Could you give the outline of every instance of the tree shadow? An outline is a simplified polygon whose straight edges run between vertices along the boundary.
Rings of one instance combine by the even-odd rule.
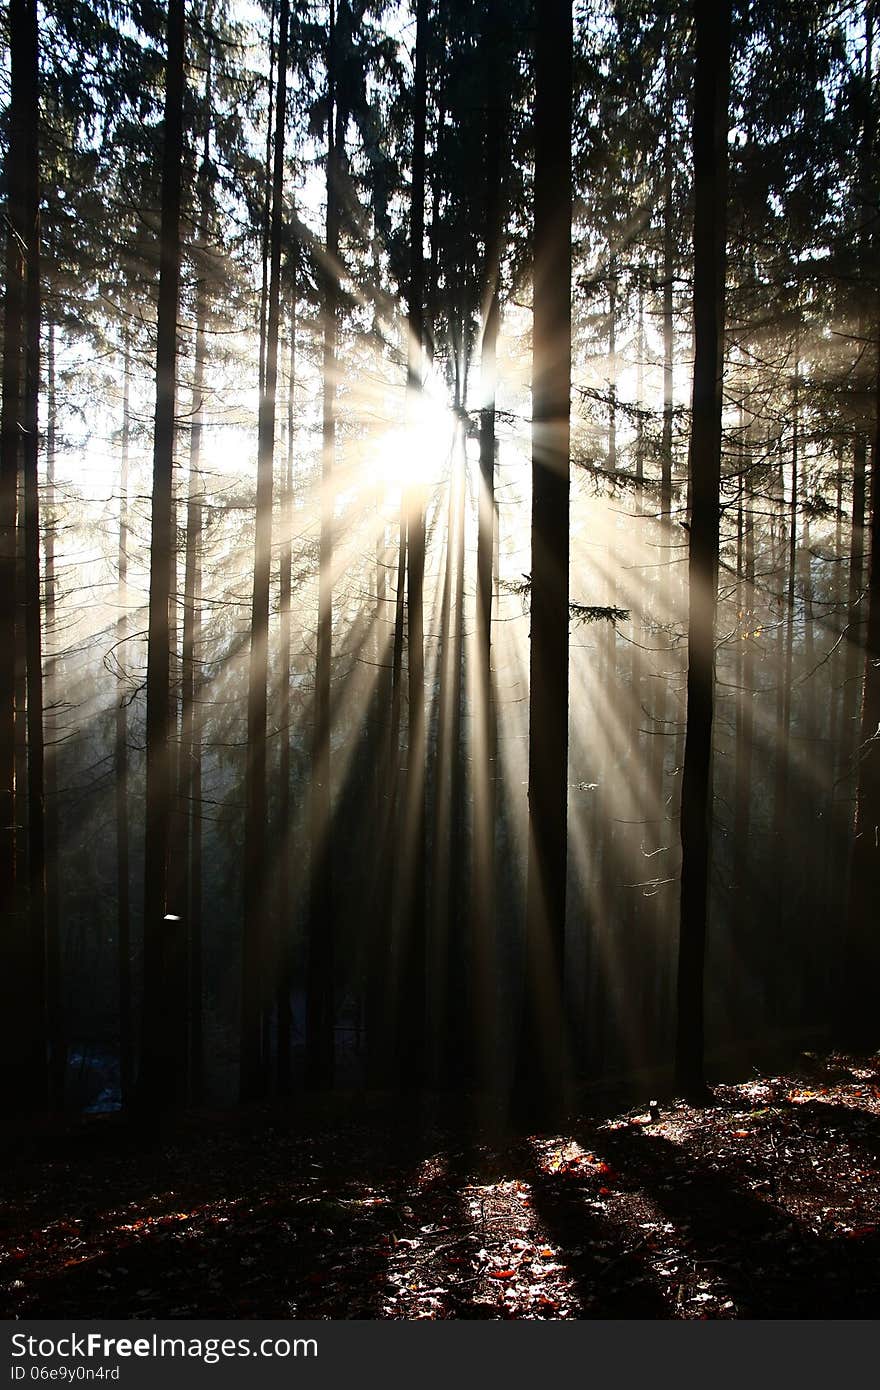
[[[638,1129],[622,1129],[590,1135],[630,1185],[637,1185],[685,1238],[685,1246],[694,1259],[713,1270],[742,1317],[823,1318],[875,1316],[877,1299],[877,1260],[880,1238],[870,1230],[856,1239],[818,1233],[793,1214],[751,1190],[749,1185],[761,1180],[761,1164],[748,1164],[736,1178],[706,1158],[661,1136]]]
[[[857,1108],[817,1099],[797,1102],[777,1102],[775,1108],[786,1112],[797,1129],[817,1137],[832,1133],[859,1147],[872,1157],[880,1157],[880,1117]]]
[[[590,1191],[566,1174],[549,1174],[542,1169],[532,1150],[523,1153],[522,1170],[532,1188],[532,1206],[551,1243],[557,1246],[573,1279],[581,1317],[621,1319],[660,1319],[670,1317],[670,1312],[644,1255],[636,1246],[625,1248],[626,1234],[612,1217],[598,1205],[590,1206]]]
[[[850,1318],[876,1315],[880,1213],[859,1205],[858,1185],[833,1183],[833,1165],[863,1153],[868,1167],[880,1148],[880,1119],[863,1111],[820,1100],[773,1103],[767,1147],[731,1144],[729,1128],[698,1127],[690,1148],[648,1127],[584,1120],[569,1132],[587,1153],[571,1164],[548,1164],[539,1141],[510,1138],[457,1116],[406,1113],[391,1100],[381,1115],[353,1114],[348,1123],[277,1110],[230,1124],[169,1132],[147,1150],[126,1140],[21,1159],[8,1171],[0,1234],[8,1254],[0,1273],[6,1317],[439,1318],[578,1317],[664,1320],[679,1315],[675,1284],[704,1279],[732,1308],[721,1313],[716,1298],[683,1311],[755,1318]],[[826,1176],[811,1166],[809,1143],[826,1136],[836,1130],[834,1150],[825,1149],[829,1188],[827,1232],[821,1216]],[[663,1242],[675,1247],[683,1273],[664,1270]],[[540,1269],[541,1245],[552,1246],[551,1275]],[[567,1135],[547,1147],[561,1152]],[[665,1222],[675,1235],[658,1234]]]
[[[348,1135],[337,1127],[332,1141],[274,1127],[240,1137],[211,1136],[198,1145],[183,1143],[142,1154],[94,1153],[71,1162],[52,1160],[37,1173],[38,1197],[14,1222],[19,1233],[16,1256],[0,1272],[9,1317],[106,1317],[341,1318],[382,1316],[387,1268],[404,1193],[416,1182],[424,1145],[390,1129],[369,1138],[352,1126]]]

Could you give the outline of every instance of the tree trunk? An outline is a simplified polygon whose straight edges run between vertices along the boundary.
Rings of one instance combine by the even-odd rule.
[[[841,694],[841,771],[842,791],[836,805],[834,842],[838,857],[845,862],[848,857],[852,823],[852,798],[857,789],[853,786],[863,693],[865,615],[864,598],[866,479],[868,429],[866,420],[857,405],[855,426],[848,596],[843,686]],[[874,220],[875,214],[871,197],[875,124],[873,67],[874,7],[870,0],[864,0],[865,43],[862,88],[862,117],[858,159],[858,204],[856,208],[858,268],[864,282],[870,282]],[[862,295],[859,300],[857,342],[866,342],[869,330],[866,309],[869,297]],[[856,384],[857,392],[862,384],[858,373]]]
[[[380,756],[385,788],[384,805],[380,829],[376,899],[367,986],[367,1081],[371,1088],[384,1087],[390,1080],[395,1027],[392,1021],[395,1010],[392,987],[394,887],[401,772],[400,737],[402,697],[407,538],[405,522],[402,516],[399,531],[391,664],[387,682],[390,709]]]
[[[338,261],[340,224],[340,137],[344,134],[337,97],[337,20],[335,0],[330,2],[327,67],[327,152],[326,269],[324,275],[322,470],[320,502],[319,581],[311,793],[311,869],[306,992],[306,1085],[313,1090],[332,1086],[335,1063],[335,928],[332,876],[333,866],[330,747],[330,696],[332,653],[332,577],[334,517],[333,477],[336,441],[335,391],[337,367]]]
[[[876,384],[877,418],[871,461],[870,557],[868,578],[864,684],[861,717],[857,792],[841,1000],[841,1035],[848,1044],[867,1051],[877,1047],[877,983],[880,960],[876,926],[877,904],[880,899],[880,339],[877,343],[878,362]]]
[[[751,457],[751,440],[749,436],[741,485],[742,529],[742,573],[739,596],[742,629],[740,648],[738,710],[735,764],[733,886],[742,907],[747,909],[749,842],[749,828],[751,812],[752,758],[754,738],[754,671],[755,657],[754,634],[756,618],[754,611],[755,559],[754,540],[754,522],[751,495],[746,486]]]
[[[501,310],[501,254],[505,219],[502,188],[502,147],[504,128],[498,57],[498,0],[488,0],[483,38],[487,62],[486,170],[484,304],[480,375],[482,401],[480,413],[476,609],[476,676],[473,710],[474,803],[471,902],[473,960],[471,985],[473,1022],[476,1032],[476,1079],[484,1089],[493,1081],[497,1041],[495,943],[495,849],[497,737],[491,655],[494,548],[497,531],[495,487],[497,355]]]
[[[47,1105],[49,1080],[47,1035],[45,890],[46,886],[43,697],[39,500],[39,453],[40,329],[41,305],[38,124],[39,117],[38,22],[35,4],[27,6],[27,63],[28,144],[25,163],[26,265],[24,305],[24,393],[22,417],[23,500],[24,504],[24,627],[26,667],[28,836],[27,841],[28,897],[28,929],[31,978],[29,1086],[34,1106]]]
[[[120,1083],[122,1104],[127,1107],[131,1103],[134,1071],[134,1049],[131,978],[129,790],[127,660],[126,645],[128,634],[128,523],[131,365],[129,337],[126,330],[124,342],[122,415],[120,471],[120,505],[118,547],[118,562],[116,646],[119,686],[115,714],[115,807],[117,906],[117,959]]]
[[[408,490],[407,530],[408,741],[405,798],[405,889],[403,898],[399,1060],[401,1088],[411,1093],[424,1083],[426,1066],[426,789],[426,764],[423,600],[426,539],[424,498],[417,483]],[[408,296],[408,367],[407,378],[408,412],[418,408],[418,398],[423,386],[424,324],[424,262],[423,258],[427,84],[428,0],[417,0],[413,122],[413,157],[410,220],[410,278]]]
[[[16,555],[15,700],[15,740],[16,832],[16,864],[15,875],[18,910],[23,931],[27,937],[28,856],[27,815],[27,670],[25,605],[26,601],[24,471],[22,458],[18,479]],[[24,394],[22,394],[22,446],[24,441]]]
[[[793,428],[789,508],[786,595],[786,615],[779,673],[780,697],[777,704],[776,749],[776,768],[772,838],[774,847],[775,921],[769,936],[773,948],[768,957],[767,985],[773,1013],[778,1017],[786,1002],[780,992],[791,974],[787,959],[786,924],[787,899],[786,868],[788,841],[790,834],[788,811],[790,783],[791,740],[797,562],[797,538],[799,499],[799,411],[798,368],[799,338],[796,338],[795,353],[796,358],[792,405]]]
[[[170,584],[174,540],[172,528],[178,308],[179,302],[181,173],[183,162],[184,0],[169,0],[167,27],[167,57],[161,197],[160,266],[158,305],[147,671],[143,1025],[138,1100],[148,1112],[178,1098],[183,1052],[181,1033],[182,995],[180,922],[167,906],[171,804],[170,715]]]
[[[572,184],[571,151],[573,26],[571,0],[550,0],[543,7],[536,39],[534,122],[535,141],[533,310],[530,701],[528,756],[529,829],[526,903],[524,1000],[517,1050],[513,1112],[526,1125],[552,1122],[561,1108],[565,1092],[564,965],[567,853],[570,395],[571,373],[571,240]]]
[[[608,470],[613,474],[617,468],[617,280],[615,260],[609,247],[609,306],[608,329],[609,382]]]
[[[6,284],[4,310],[2,424],[0,428],[0,668],[0,906],[3,938],[2,994],[4,1093],[13,1111],[33,1105],[32,1089],[34,1020],[39,1014],[39,1000],[34,997],[34,957],[24,899],[26,882],[21,873],[24,836],[16,833],[16,822],[22,818],[25,776],[16,755],[24,703],[20,677],[19,606],[26,598],[19,569],[19,479],[24,441],[36,408],[28,398],[34,363],[25,364],[33,348],[29,276],[31,256],[36,247],[37,12],[34,0],[10,0],[9,13],[10,95],[6,167],[7,201]]]
[[[880,718],[880,338],[877,338],[875,372],[875,429],[871,461],[870,544],[867,593],[863,596],[866,432],[856,436],[844,691],[842,699],[845,769],[848,774],[855,746],[858,766],[853,840],[850,861],[849,896],[837,1017],[842,1037],[850,1044],[867,1048],[876,1046],[876,1011],[874,983],[877,969],[876,918],[880,833],[880,764],[877,753]],[[859,263],[863,276],[870,276],[874,207],[868,195],[872,185],[875,116],[873,94],[873,6],[865,0],[864,113],[859,163],[862,205],[859,211]],[[858,703],[858,628],[865,632],[864,673],[857,748],[853,722]],[[864,309],[859,310],[859,339],[866,337]],[[867,616],[856,612],[864,598],[867,605]]]
[[[665,89],[665,124],[663,166],[663,338],[664,355],[663,376],[663,420],[661,450],[661,514],[667,518],[671,512],[672,492],[672,437],[674,394],[674,332],[673,309],[674,242],[673,199],[673,113],[673,52],[672,48],[673,16],[671,10],[666,23],[666,42],[664,75]]]
[[[450,545],[453,561],[449,568],[449,591],[454,600],[448,631],[449,648],[448,685],[443,697],[448,709],[448,759],[449,771],[448,840],[438,826],[441,843],[440,870],[447,878],[444,930],[447,953],[445,974],[447,983],[445,1056],[447,1083],[461,1086],[474,1079],[476,1000],[472,995],[471,946],[466,930],[464,885],[466,876],[465,824],[465,748],[462,733],[465,533],[466,515],[466,440],[463,424],[459,421],[453,446],[453,486],[450,511]],[[461,401],[461,409],[466,411],[466,402]],[[438,766],[438,778],[444,770]]]
[[[278,1092],[283,1095],[289,1091],[291,1082],[291,1045],[292,935],[293,931],[291,869],[292,837],[291,776],[291,702],[290,679],[291,655],[291,596],[296,349],[296,298],[290,307],[285,481],[282,501],[279,599],[280,625],[278,718],[281,738],[279,760],[279,828],[276,842],[279,859],[276,998],[277,1032],[276,1080]]]
[[[2,414],[0,418],[0,901],[4,954],[2,1016],[8,1025],[2,1055],[13,1082],[13,1095],[21,1089],[14,1079],[21,1069],[10,1060],[20,1045],[25,1002],[20,985],[24,966],[22,929],[16,910],[16,814],[15,753],[17,558],[18,485],[20,446],[22,435],[25,260],[21,249],[27,245],[26,164],[28,148],[28,53],[31,0],[11,0],[9,11],[10,65],[10,94],[8,144],[5,166],[7,206],[2,384]]]
[[[265,388],[267,315],[268,311],[270,250],[273,183],[272,143],[274,124],[276,38],[275,37],[276,5],[275,0],[271,0],[269,41],[270,59],[268,82],[268,105],[265,154],[263,173],[263,199],[261,245],[261,280],[259,318],[259,371],[258,388],[261,399]]]
[[[280,302],[280,281],[287,60],[289,25],[289,0],[280,0],[279,19],[277,96],[270,239],[270,280],[264,380],[259,409],[255,550],[249,671],[247,757],[245,790],[244,889],[240,1093],[243,1101],[252,1101],[265,1094],[268,1078],[263,1021],[267,1004],[267,916],[265,907],[268,897],[266,851],[268,826],[266,764],[267,686],[274,447]]]
[[[638,412],[636,430],[635,475],[640,483],[644,475],[644,381],[645,354],[646,348],[644,326],[644,283],[640,279],[638,291],[637,348],[637,374],[636,391]],[[637,511],[642,511],[641,491],[637,492]]]
[[[707,927],[712,808],[712,730],[714,706],[714,638],[718,563],[726,241],[727,138],[731,14],[729,0],[695,0],[696,65],[694,83],[693,136],[695,199],[694,236],[694,330],[695,348],[690,465],[692,504],[690,521],[687,710],[682,790],[681,825],[682,854],[676,1052],[676,1083],[685,1094],[699,1097],[704,1091],[704,1012],[703,981]]]
[[[182,657],[180,800],[187,827],[185,839],[186,907],[187,913],[189,1102],[200,1103],[204,1088],[204,1027],[202,909],[202,735],[196,699],[201,683],[198,673],[198,653],[201,637],[201,555],[203,520],[202,507],[203,485],[200,470],[202,435],[204,423],[204,385],[207,350],[207,324],[209,307],[208,254],[212,200],[211,145],[212,113],[212,53],[209,35],[205,83],[205,124],[202,165],[199,175],[198,250],[201,261],[197,268],[195,349],[192,387],[188,492],[186,520]]]
[[[444,1090],[456,1087],[464,1060],[463,1036],[467,1009],[463,997],[465,972],[463,954],[465,944],[451,918],[450,903],[456,889],[451,881],[450,850],[452,823],[452,765],[456,748],[452,741],[454,665],[453,599],[458,543],[458,498],[463,482],[457,445],[459,429],[456,425],[448,487],[445,562],[437,639],[438,649],[438,690],[434,736],[434,796],[432,812],[431,933],[433,947],[429,963],[430,1015],[438,1021],[439,1044],[437,1054],[439,1084]],[[454,410],[458,408],[458,375],[456,371]]]
[[[47,1001],[50,1076],[49,1080],[50,1100],[53,1108],[63,1106],[67,1056],[62,985],[58,863],[59,849],[59,825],[57,747],[57,712],[59,696],[54,655],[50,650],[46,659],[45,691],[47,707],[52,711],[53,733],[45,748],[46,836],[46,921]],[[46,502],[44,517],[44,558],[45,628],[47,647],[55,647],[56,601],[55,548],[56,419],[56,341],[54,320],[49,319],[47,347]]]
[[[855,437],[853,453],[853,480],[847,612],[847,635],[845,647],[844,684],[842,699],[842,730],[847,758],[851,757],[856,738],[861,676],[860,661],[862,650],[861,634],[865,617],[861,607],[863,594],[867,448],[865,435],[860,431]]]

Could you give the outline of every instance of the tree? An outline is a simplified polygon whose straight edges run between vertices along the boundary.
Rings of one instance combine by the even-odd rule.
[[[60,844],[59,835],[57,756],[54,739],[50,738],[45,751],[46,935],[46,970],[47,1030],[49,1050],[49,1100],[52,1107],[63,1105],[67,1056],[63,1006],[58,869]],[[56,640],[56,608],[55,530],[57,522],[55,507],[56,427],[56,335],[54,319],[49,317],[46,350],[46,428],[45,435],[46,483],[44,517],[44,548],[45,630],[49,652],[46,663],[45,692],[47,709],[54,710],[59,698],[55,674],[55,659],[50,649]]]
[[[290,16],[288,0],[280,0],[275,142],[273,163],[272,206],[269,242],[270,274],[265,366],[260,403],[254,575],[251,619],[248,701],[248,748],[245,795],[244,909],[242,995],[241,1099],[252,1100],[265,1093],[268,1059],[262,1055],[263,1017],[267,1004],[267,926],[265,906],[268,899],[265,854],[267,832],[266,745],[269,602],[272,520],[272,501],[280,307],[281,239],[282,234],[287,61]]]
[[[183,988],[179,904],[168,903],[169,843],[172,786],[169,742],[171,714],[169,684],[170,642],[169,613],[173,557],[173,469],[180,262],[181,187],[184,152],[183,118],[185,21],[183,0],[169,0],[166,36],[167,53],[161,193],[160,260],[157,331],[147,669],[143,1023],[137,1103],[147,1111],[159,1108],[166,1099],[173,1099],[183,1073],[183,1051],[180,1026]]]
[[[128,636],[128,615],[129,473],[131,354],[129,337],[126,332],[124,342],[122,413],[120,452],[120,502],[118,548],[118,576],[117,665],[123,684],[116,701],[115,722],[115,812],[116,829],[118,996],[119,1030],[120,1088],[122,1104],[126,1106],[131,1102],[134,1073],[134,1036],[132,1011],[130,889],[129,753],[128,693],[124,686],[127,669],[125,646]]]
[[[289,346],[286,424],[286,459],[281,518],[282,534],[279,583],[280,641],[279,662],[279,724],[280,730],[278,832],[276,839],[279,858],[276,936],[277,951],[276,1009],[277,1013],[277,1043],[276,1076],[278,1091],[283,1095],[290,1089],[292,1016],[291,1002],[293,953],[291,872],[292,844],[291,754],[292,736],[291,673],[292,542],[294,481],[296,353],[296,287],[294,283],[289,316]]]
[[[550,1124],[564,1101],[565,1036],[563,990],[567,855],[568,749],[569,492],[571,349],[571,199],[572,15],[569,0],[553,0],[543,8],[536,38],[534,128],[535,150],[534,195],[531,537],[532,541],[528,775],[529,829],[526,898],[525,985],[516,1061],[514,1112],[528,1124]]]
[[[851,866],[847,926],[844,948],[841,1033],[856,1047],[874,1049],[877,1037],[876,986],[878,955],[876,936],[876,906],[880,884],[880,775],[877,752],[880,727],[880,466],[878,462],[880,431],[878,427],[872,451],[871,557],[869,571],[864,684],[861,714],[858,781]]]
[[[485,256],[480,374],[482,399],[480,418],[480,478],[478,504],[476,639],[477,681],[474,714],[474,837],[472,911],[473,964],[471,987],[471,1026],[477,1028],[477,1077],[485,1084],[492,1074],[496,1026],[494,1001],[497,987],[494,963],[496,770],[497,746],[491,662],[492,600],[495,536],[497,523],[495,498],[497,351],[501,312],[501,271],[505,218],[502,176],[504,135],[507,124],[502,85],[503,66],[499,54],[500,39],[499,8],[495,0],[488,0],[482,36],[487,68],[485,236]]]
[[[326,255],[323,277],[323,392],[320,512],[318,625],[316,654],[311,799],[311,854],[306,1016],[306,1083],[316,1090],[332,1085],[335,1057],[335,1017],[334,994],[335,943],[330,746],[330,692],[332,652],[333,472],[336,437],[335,402],[337,363],[338,265],[340,226],[341,145],[346,127],[337,91],[337,12],[335,0],[330,0],[327,58]]]
[[[697,0],[695,11],[695,63],[693,117],[694,203],[694,366],[690,460],[691,504],[688,577],[689,587],[687,709],[681,812],[682,855],[675,1080],[685,1094],[699,1097],[704,1089],[704,1057],[703,982],[708,906],[712,780],[712,729],[714,706],[714,644],[718,565],[726,241],[727,127],[730,72],[730,4]]]
[[[407,546],[408,738],[405,804],[405,891],[402,918],[400,1081],[404,1090],[415,1090],[424,1082],[426,1065],[426,969],[425,912],[426,836],[424,621],[425,538],[424,499],[416,482],[409,491],[407,510]],[[417,0],[413,108],[413,156],[410,210],[410,258],[407,335],[407,408],[414,410],[424,383],[424,229],[428,14],[427,0]]]
[[[201,602],[202,598],[203,482],[200,471],[202,438],[204,428],[208,321],[211,294],[209,264],[214,178],[211,156],[213,113],[213,47],[210,26],[207,36],[202,160],[199,174],[197,270],[194,362],[192,388],[188,493],[186,519],[183,630],[181,662],[181,726],[180,797],[187,826],[183,851],[188,957],[189,1088],[191,1101],[198,1103],[204,1090],[204,1074],[203,923],[202,728],[196,704],[202,683],[197,673],[202,623]],[[206,17],[209,27],[214,17],[212,6]]]
[[[38,130],[38,21],[34,0],[15,0],[10,6],[10,130],[6,169],[8,200],[4,318],[2,422],[0,426],[0,578],[4,594],[0,607],[0,826],[0,917],[3,932],[6,993],[2,1004],[10,1034],[5,1044],[10,1058],[23,1049],[24,1065],[16,1064],[9,1078],[9,1094],[14,1107],[44,1102],[47,1085],[45,970],[45,858],[43,784],[42,683],[40,635],[39,523],[37,497],[40,294]],[[15,687],[18,477],[23,476],[25,555],[22,599],[27,606],[26,648],[29,737],[27,772],[28,818],[28,882],[15,883],[20,856],[15,827],[21,819],[24,787],[16,785]]]

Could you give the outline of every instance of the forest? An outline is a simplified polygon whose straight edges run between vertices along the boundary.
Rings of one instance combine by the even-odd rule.
[[[5,268],[0,437],[0,1093],[3,1109],[0,1288],[7,1317],[864,1317],[877,1306],[880,1244],[880,476],[880,13],[871,0],[9,0],[0,33]]]

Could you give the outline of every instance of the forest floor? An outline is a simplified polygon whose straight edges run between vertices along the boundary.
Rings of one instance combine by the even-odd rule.
[[[835,1056],[805,1057],[789,1073],[719,1086],[705,1109],[679,1104],[614,1114],[582,1118],[561,1135],[514,1139],[362,1116],[306,1130],[295,1105],[230,1116],[191,1116],[148,1145],[107,1117],[62,1132],[22,1135],[6,1141],[0,1207],[0,1315],[7,1317],[186,1318],[798,1318],[876,1317],[880,1307],[880,1060]]]

